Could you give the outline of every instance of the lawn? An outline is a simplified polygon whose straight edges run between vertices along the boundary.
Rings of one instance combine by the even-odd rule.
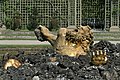
[[[34,53],[38,52],[40,49],[46,48],[50,48],[53,46],[49,45],[0,45],[0,60],[3,54],[4,56],[5,53],[9,53],[10,55],[14,55],[18,53],[18,51],[22,50],[23,52],[24,50],[25,54]]]

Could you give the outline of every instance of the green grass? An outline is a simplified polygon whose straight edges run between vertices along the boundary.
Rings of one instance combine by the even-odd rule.
[[[42,48],[51,47],[51,45],[0,45],[0,48]]]
[[[37,48],[39,52],[39,49],[47,48],[51,48],[53,46],[49,45],[0,45],[0,61],[2,57],[2,55],[6,54],[4,53],[9,53],[10,55],[14,55],[18,53],[18,50],[25,48],[31,48],[31,49],[26,51],[25,49],[25,54],[27,54],[35,52],[35,51],[30,50],[32,49],[36,49]],[[12,48],[10,49],[15,48],[17,50],[9,50],[11,49],[7,50],[8,48]],[[36,52],[37,52],[37,51],[36,50]]]

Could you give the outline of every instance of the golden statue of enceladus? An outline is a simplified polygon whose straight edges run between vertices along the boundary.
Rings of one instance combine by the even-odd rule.
[[[34,30],[36,31],[34,31],[36,36],[39,41],[46,41],[50,42],[50,43],[56,51],[57,52],[61,54],[66,55],[73,57],[77,57],[81,55],[86,55],[89,50],[90,45],[92,45],[93,41],[93,32],[92,32],[90,27],[88,26],[81,26],[75,29],[64,28],[60,28],[57,35],[52,34],[49,30],[49,29],[44,26],[40,25]]]

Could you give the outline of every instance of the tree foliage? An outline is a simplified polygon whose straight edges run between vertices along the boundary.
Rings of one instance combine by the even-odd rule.
[[[20,24],[21,22],[20,12],[18,10],[17,12],[16,10],[15,15],[13,18],[13,25],[12,29],[15,30],[20,30],[21,28]]]
[[[34,30],[37,26],[39,22],[38,13],[38,12],[37,8],[33,8],[32,13],[33,14],[29,15],[29,22],[27,28],[29,30]]]

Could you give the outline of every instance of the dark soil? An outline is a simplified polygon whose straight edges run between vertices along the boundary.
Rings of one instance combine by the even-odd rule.
[[[88,54],[89,55],[77,57],[79,58],[70,57],[63,55],[58,54],[52,49],[45,49],[47,48],[41,50],[36,53],[31,53],[26,55],[25,56],[24,51],[19,51],[17,55],[13,56],[8,55],[4,55],[2,61],[0,61],[0,67],[1,65],[0,72],[0,80],[120,80],[120,45],[119,43],[115,45],[116,44],[111,44],[110,42],[104,41],[99,41],[101,42],[94,44],[90,52],[88,52]],[[91,64],[91,52],[98,49],[103,50],[107,50],[107,53],[108,61],[106,64],[97,66]],[[7,59],[9,59],[10,58],[14,58],[19,60],[22,64],[23,65],[18,68],[10,67],[6,70],[3,69],[3,66]]]

